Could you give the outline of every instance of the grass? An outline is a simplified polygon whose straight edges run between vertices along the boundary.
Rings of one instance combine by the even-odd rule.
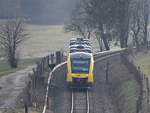
[[[18,68],[11,68],[6,60],[0,60],[0,77],[4,75],[6,75],[10,73],[12,73],[25,68],[31,65],[35,64],[35,62],[39,60],[38,58],[36,59],[23,59],[19,61]]]
[[[122,81],[122,83],[120,83],[117,90],[116,91],[117,95],[116,93],[118,100],[118,104],[121,105],[123,105],[119,107],[120,111],[122,109],[127,113],[135,113],[136,109],[136,101],[138,96],[139,88],[137,83],[136,80],[132,79],[131,79],[127,81]]]
[[[7,110],[2,113],[25,113],[24,110],[25,109],[9,109],[11,110]],[[41,113],[37,111],[33,108],[29,108],[28,113]]]
[[[51,52],[56,51],[62,48],[65,50],[66,50],[68,46],[67,44],[69,43],[69,39],[73,37],[71,36],[73,35],[64,33],[63,28],[63,26],[61,25],[50,26],[34,25],[27,25],[27,29],[30,34],[30,36],[31,38],[25,42],[24,43],[21,47],[22,53],[24,55],[32,55],[33,53],[38,54],[46,52]]]
[[[117,61],[112,62],[110,66],[111,68],[110,72],[109,72],[111,76],[109,78],[110,83],[108,84],[109,86],[109,91],[111,96],[112,102],[116,107],[117,111],[121,113],[121,112],[126,113],[135,113],[136,111],[136,101],[138,97],[139,91],[139,87],[137,81],[135,79],[133,74],[128,71],[128,70],[122,62],[120,62],[116,60]]]
[[[124,107],[128,109],[125,110],[129,113],[135,113],[136,107],[136,102],[138,95],[137,91],[138,93],[139,91],[138,90],[139,88],[136,81],[132,79],[132,80],[127,81],[121,85],[122,92],[121,93],[125,95],[124,103],[125,103]]]
[[[145,74],[150,80],[150,51],[145,50],[143,51],[142,51],[138,53],[137,54],[135,57],[130,57],[132,56],[128,57],[132,60],[133,60],[133,61],[136,66],[140,66],[140,68],[143,74]],[[143,92],[143,102],[142,100],[143,111],[141,112],[147,112],[147,91],[146,93],[147,89],[147,87],[148,86],[144,85]]]
[[[34,57],[34,58],[38,56],[44,56],[49,53],[54,52],[58,50],[62,49],[67,52],[69,47],[69,40],[72,38],[79,37],[79,35],[71,33],[66,33],[64,29],[64,25],[37,25],[27,24],[26,27],[27,32],[30,34],[30,38],[21,44],[20,48],[17,50],[20,51],[20,56],[24,58],[29,58]],[[98,48],[99,50],[98,44],[96,38],[93,38],[92,36],[92,42],[93,48]],[[5,20],[0,19],[0,25],[2,22],[3,24]]]
[[[147,52],[149,53],[144,53],[142,52],[138,53],[136,57],[134,58],[133,59],[133,60],[136,65],[136,66],[140,66],[141,70],[146,76],[150,78],[150,51]]]
[[[69,41],[71,38],[78,37],[78,35],[75,35],[71,33],[65,33],[64,29],[64,25],[32,25],[27,25],[27,30],[30,34],[30,36],[31,38],[27,40],[22,44],[20,48],[21,54],[21,56],[34,56],[32,57],[39,55],[37,56],[42,55],[46,53],[54,52],[58,50],[63,49],[64,51],[68,51]],[[93,38],[93,48],[99,48],[98,45],[97,40]]]
[[[69,47],[69,40],[74,37],[78,37],[78,36],[71,33],[65,33],[64,30],[64,25],[34,25],[28,24],[26,27],[27,32],[29,32],[30,36],[30,38],[21,44],[21,45],[18,50],[20,52],[19,54],[21,57],[21,59],[24,58],[22,59],[32,58],[32,59],[28,61],[29,60],[22,60],[21,61],[19,64],[19,68],[15,69],[11,69],[6,61],[0,61],[0,76],[8,74],[12,72],[14,72],[24,68],[27,67],[28,63],[29,65],[32,64],[34,62],[34,58],[46,56],[46,55],[56,51],[62,49],[67,52]],[[98,44],[96,39],[93,38],[93,48],[98,48]],[[0,49],[0,57],[2,53],[2,52]],[[3,23],[1,20],[0,22]],[[33,59],[33,62],[32,61]]]

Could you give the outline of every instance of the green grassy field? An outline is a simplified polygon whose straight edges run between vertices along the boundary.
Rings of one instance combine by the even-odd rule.
[[[10,73],[15,72],[22,69],[26,68],[26,67],[34,64],[40,59],[23,59],[22,61],[21,59],[18,65],[18,68],[15,69],[11,68],[6,60],[0,60],[0,77],[4,75],[6,75]]]

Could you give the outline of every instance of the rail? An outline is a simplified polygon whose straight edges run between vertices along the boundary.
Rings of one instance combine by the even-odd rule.
[[[90,104],[89,97],[90,99],[89,94],[89,92],[87,88],[86,91],[82,91],[80,92],[73,90],[72,91],[72,97],[71,102],[72,100],[71,108],[71,112],[69,113],[89,113],[90,109]],[[86,96],[85,94],[86,92]]]
[[[109,51],[103,52],[99,52],[94,55],[95,61],[96,62],[107,59],[108,58],[112,57],[116,55],[118,55],[125,50],[127,49],[121,49],[119,50]],[[46,92],[45,99],[44,107],[42,113],[46,113],[47,104],[48,98],[49,87],[50,87],[52,73],[57,69],[63,65],[64,65],[68,62],[64,62],[58,65],[50,72],[48,80],[47,88]],[[70,113],[75,113],[73,111]],[[89,112],[90,111],[86,112],[89,113]]]
[[[57,69],[63,65],[67,63],[68,62],[64,62],[58,65],[51,71],[49,75],[47,87],[46,91],[45,100],[44,107],[42,113],[46,113],[47,104],[48,100],[48,96],[49,88],[51,81],[52,73]]]

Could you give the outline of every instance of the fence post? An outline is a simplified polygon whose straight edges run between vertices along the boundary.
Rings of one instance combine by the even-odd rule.
[[[51,54],[51,63],[54,64],[54,54]]]
[[[32,69],[33,73],[33,88],[36,88],[36,79],[37,75],[36,77],[36,72],[34,68]]]
[[[110,83],[109,82],[109,77],[108,79],[109,74],[108,76],[109,68],[109,61],[107,61],[106,66],[106,84]]]
[[[139,98],[136,103],[136,113],[139,113]]]
[[[149,85],[149,80],[150,79],[146,78],[146,82],[147,94],[147,111],[149,111],[149,101],[150,95],[149,92],[150,94]]]
[[[26,102],[24,102],[25,113],[28,113],[28,106]]]
[[[62,52],[58,51],[56,53],[56,64],[60,64],[61,62],[61,53]]]
[[[49,70],[49,56],[47,56],[46,59],[47,60],[46,63],[47,61],[46,66],[46,70]]]

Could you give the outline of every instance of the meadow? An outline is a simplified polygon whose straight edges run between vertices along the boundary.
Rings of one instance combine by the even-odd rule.
[[[12,73],[18,71],[22,69],[24,69],[31,65],[33,65],[41,59],[35,58],[33,59],[22,59],[19,61],[18,68],[11,68],[7,61],[5,60],[0,60],[0,77],[4,75],[6,75],[10,73]]]
[[[138,66],[140,66],[141,69],[144,74],[149,77],[150,80],[150,50],[145,53],[143,52],[138,53],[136,57],[134,59],[135,64]]]
[[[20,59],[19,65],[17,69],[11,69],[6,60],[2,60],[3,58],[3,52],[4,51],[0,50],[0,76],[5,75],[10,73],[15,72],[26,67],[30,65],[33,65],[37,60],[37,58],[40,58],[45,56],[51,53],[56,51],[61,50],[67,53],[68,51],[69,45],[69,41],[71,38],[80,37],[77,35],[75,35],[71,33],[66,33],[64,29],[64,25],[35,25],[27,24],[26,26],[26,30],[29,34],[29,36],[30,38],[21,44],[18,50],[19,51]],[[92,38],[92,45],[95,50],[95,48],[99,49],[98,44],[96,39]],[[0,22],[3,23],[1,20]]]
[[[46,55],[52,52],[59,51],[57,50],[62,50],[66,52],[68,51],[69,44],[69,40],[72,38],[79,37],[79,36],[72,33],[66,33],[64,29],[64,25],[31,25],[27,25],[26,27],[27,31],[30,35],[30,38],[23,43],[19,49],[22,58],[23,57],[27,58],[34,57],[41,57]],[[96,40],[97,39],[92,38],[92,42],[93,48],[98,48],[98,44]]]

